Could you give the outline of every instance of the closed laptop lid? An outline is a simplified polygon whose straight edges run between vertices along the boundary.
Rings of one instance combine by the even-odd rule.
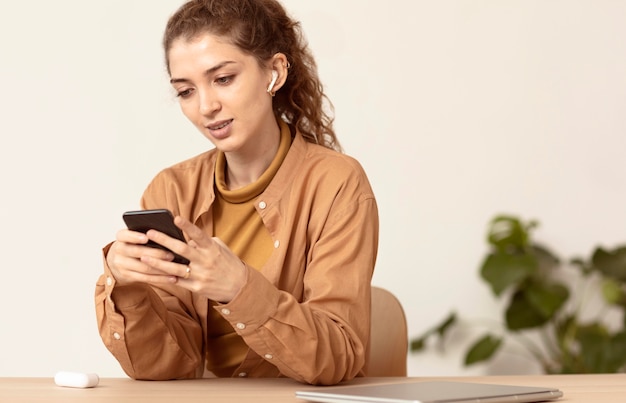
[[[365,385],[322,387],[315,389],[297,391],[295,397],[312,402],[333,403],[359,402],[368,403],[461,403],[478,402],[483,403],[536,402],[557,399],[563,395],[558,389],[546,387],[537,387],[489,384],[469,382],[443,381],[416,381],[404,383],[377,385]]]

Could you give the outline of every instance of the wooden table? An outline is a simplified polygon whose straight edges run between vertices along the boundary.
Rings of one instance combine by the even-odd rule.
[[[205,379],[178,381],[135,381],[123,378],[103,378],[97,387],[90,389],[75,389],[56,386],[52,378],[9,378],[0,378],[0,402],[14,403],[21,402],[58,402],[69,403],[73,402],[106,403],[158,403],[162,402],[175,403],[201,402],[206,403],[224,402],[233,403],[243,402],[272,403],[302,403],[305,401],[295,398],[295,391],[314,388],[285,378],[277,379]],[[391,378],[358,378],[348,384],[380,384],[444,380],[532,386],[548,386],[560,389],[565,394],[558,402],[613,403],[626,403],[626,374],[609,374],[605,375],[566,375],[451,377]]]

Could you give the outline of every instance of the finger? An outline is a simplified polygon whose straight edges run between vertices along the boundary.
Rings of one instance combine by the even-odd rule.
[[[148,267],[145,267],[140,264],[140,258],[143,256],[149,256],[159,260],[171,261],[175,258],[171,252],[149,246],[115,241],[112,245],[107,256],[107,260],[111,266],[119,267],[137,271],[148,272]]]
[[[135,244],[146,244],[149,240],[145,233],[133,231],[126,229],[122,229],[117,232],[116,236],[116,240],[121,242]]]
[[[210,239],[204,231],[197,226],[192,223],[188,220],[180,216],[175,216],[174,222],[182,231],[188,235],[190,241],[193,241],[196,248],[197,247],[202,245],[206,246],[209,242],[210,244]]]
[[[184,242],[156,230],[149,230],[146,234],[149,239],[168,250],[175,253],[188,259],[189,249],[188,245]],[[168,260],[173,260],[173,254],[171,259]]]
[[[150,256],[159,259],[168,261],[172,261],[174,259],[174,255],[170,251],[150,246],[133,244],[125,243],[119,243],[119,251],[124,255],[138,259],[144,256]]]
[[[145,256],[141,258],[141,262],[154,269],[169,276],[171,276],[186,279],[190,277],[191,272],[191,268],[186,265],[158,259],[149,256]]]
[[[161,283],[170,283],[175,282],[176,279],[172,276],[136,258],[117,254],[110,264],[110,268],[115,278],[121,283],[138,282]]]
[[[185,268],[185,272],[182,277],[183,279],[188,280],[190,278],[191,274],[191,270],[190,266],[187,265]],[[179,277],[181,277],[180,275]]]
[[[137,272],[130,272],[126,277],[126,282],[139,282],[151,284],[172,284],[176,283],[179,279],[175,276],[162,274],[148,274]]]
[[[212,240],[222,247],[224,248],[228,248],[228,247],[221,239],[217,237],[213,237]]]

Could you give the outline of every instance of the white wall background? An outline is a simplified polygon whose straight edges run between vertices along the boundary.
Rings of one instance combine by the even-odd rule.
[[[626,241],[626,171],[622,164],[626,145],[626,2],[615,0],[385,0],[284,0],[284,4],[302,24],[319,63],[320,73],[337,111],[336,129],[347,152],[362,161],[379,200],[381,226],[379,260],[373,283],[393,290],[405,307],[412,337],[432,326],[454,307],[465,317],[495,317],[499,311],[486,286],[478,279],[477,270],[486,247],[484,238],[487,221],[500,211],[540,220],[537,237],[565,256],[588,255],[596,244],[611,246]],[[0,297],[0,376],[51,376],[58,370],[90,371],[105,376],[125,376],[98,338],[93,303],[94,283],[101,271],[100,249],[122,225],[121,212],[135,208],[145,185],[159,169],[205,150],[210,144],[183,119],[167,82],[159,41],[167,18],[183,1],[121,0],[39,0],[26,2],[0,1],[0,76],[3,82],[0,103],[1,258]],[[410,376],[532,372],[538,370],[527,360],[505,353],[494,365],[464,369],[454,350],[442,355],[433,352],[409,357]]]

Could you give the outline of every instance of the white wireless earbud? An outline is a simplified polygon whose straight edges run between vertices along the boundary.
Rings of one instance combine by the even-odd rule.
[[[272,73],[272,79],[267,89],[267,92],[271,94],[271,93],[276,82],[278,77],[278,72],[275,70],[273,70]]]

